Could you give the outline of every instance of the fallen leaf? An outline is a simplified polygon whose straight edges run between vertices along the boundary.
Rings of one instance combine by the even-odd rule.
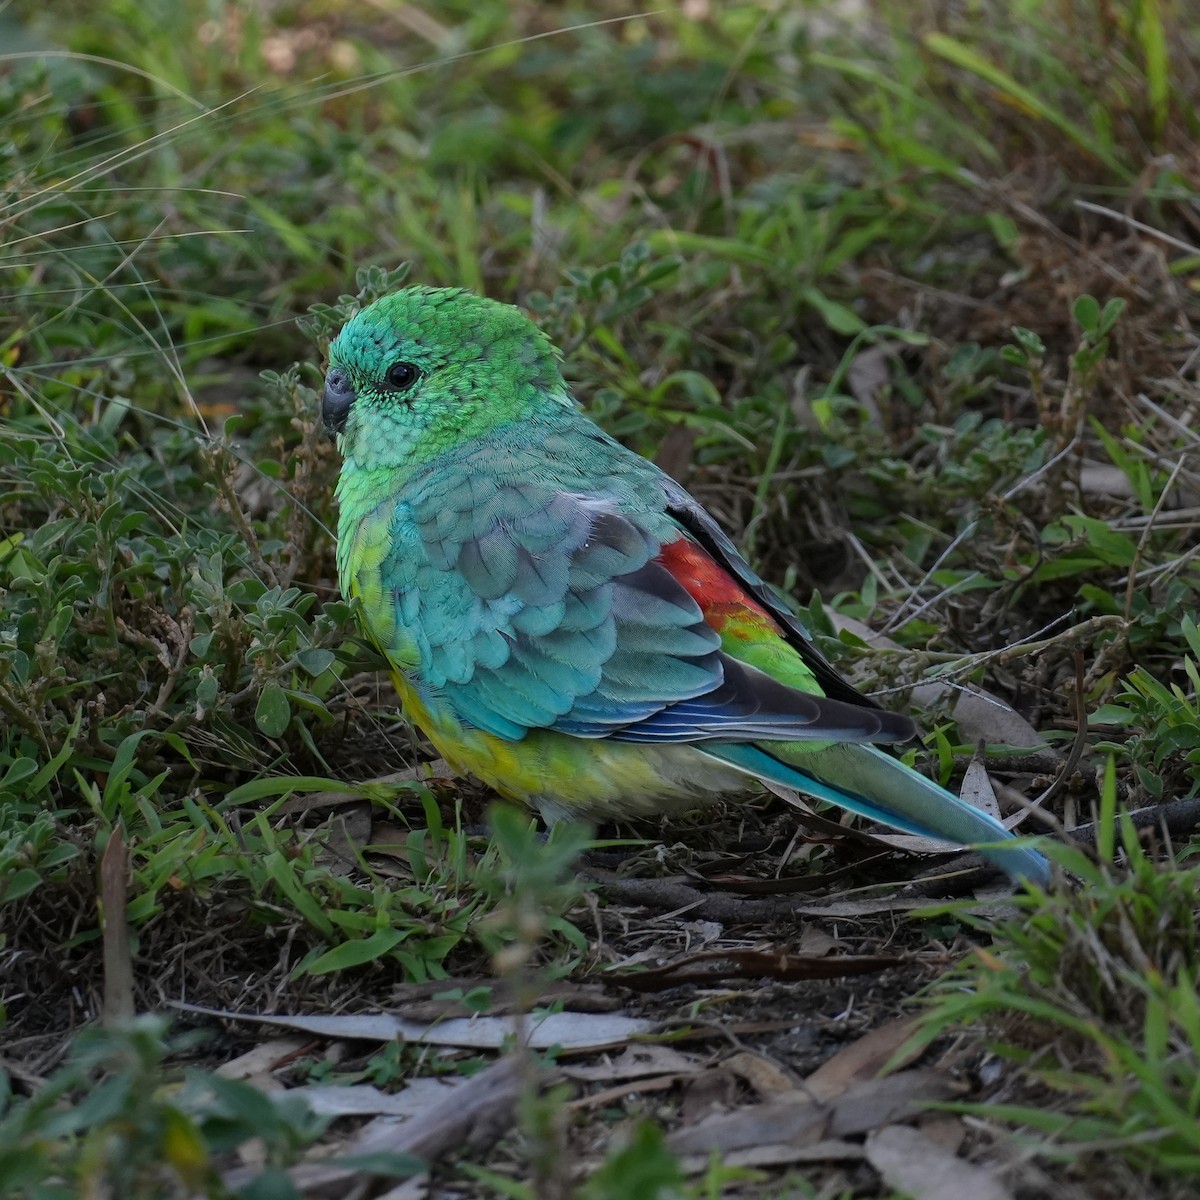
[[[266,1073],[292,1058],[311,1043],[310,1039],[290,1037],[277,1037],[260,1044],[243,1054],[217,1067],[214,1074],[229,1079],[245,1079]]]
[[[802,930],[798,946],[798,952],[803,955],[812,956],[826,956],[831,954],[841,947],[841,942],[824,930],[812,924],[807,924]]]
[[[866,1142],[866,1159],[879,1173],[888,1187],[902,1192],[914,1200],[962,1200],[963,1196],[975,1200],[1012,1200],[1012,1194],[991,1171],[960,1159],[917,1130],[904,1125],[890,1125],[870,1133]]]
[[[518,1006],[510,986],[502,981],[486,977],[473,978],[455,978],[416,983],[402,983],[392,990],[391,999],[398,1014],[411,1020],[429,1022],[452,1016],[471,1016],[483,1012],[494,1017],[514,1012]],[[608,993],[599,985],[583,985],[561,981],[544,983],[532,1002],[534,1007],[557,1005],[566,1010],[578,1012],[614,1012],[622,1007],[621,999]],[[481,1002],[473,1006],[466,1001],[473,993]]]
[[[733,1072],[762,1097],[779,1097],[796,1091],[799,1086],[799,1082],[766,1057],[746,1051],[741,1051],[724,1060],[721,1065]]]
[[[865,1150],[861,1145],[839,1140],[825,1139],[806,1146],[784,1145],[777,1144],[756,1146],[730,1152],[722,1156],[722,1165],[726,1167],[743,1167],[748,1168],[778,1166],[806,1162],[847,1161],[862,1161],[865,1157]],[[679,1161],[684,1174],[693,1175],[709,1170],[712,1162],[711,1154],[684,1155]]]
[[[978,748],[968,765],[959,793],[961,799],[999,820],[1001,815],[995,792]]]
[[[710,1117],[672,1133],[667,1143],[675,1153],[709,1153],[715,1149],[723,1153],[763,1144],[810,1144],[828,1136],[841,1137],[864,1133],[876,1127],[918,1115],[925,1104],[950,1098],[957,1089],[947,1076],[933,1071],[910,1070],[853,1084],[836,1097],[824,1102],[800,1089],[793,1096]]]
[[[829,1114],[826,1108],[797,1093],[796,1097],[741,1108],[731,1113],[711,1116],[692,1125],[675,1130],[668,1136],[667,1143],[672,1152],[682,1155],[694,1153],[710,1155],[715,1151],[724,1154],[756,1146],[781,1144],[804,1145],[821,1140],[827,1130]]]
[[[249,1021],[307,1032],[328,1038],[344,1038],[383,1042],[396,1041],[477,1049],[498,1049],[517,1034],[517,1024],[513,1018],[485,1016],[452,1019],[431,1024],[418,1023],[388,1014],[334,1015],[315,1014],[290,1016],[235,1012],[171,1001],[170,1006],[182,1011],[228,1020]],[[538,1050],[558,1047],[569,1053],[623,1044],[656,1028],[656,1022],[621,1015],[559,1012],[524,1020],[525,1043]]]
[[[365,852],[371,855],[384,855],[407,862],[410,854],[408,842],[412,835],[412,830],[394,822],[380,820],[375,822],[370,843]]]
[[[726,1112],[737,1098],[738,1086],[737,1077],[723,1064],[686,1077],[683,1081],[683,1096],[680,1107],[680,1116],[686,1125],[694,1123],[714,1111]]]
[[[961,1118],[956,1115],[948,1113],[931,1112],[923,1115],[919,1120],[917,1126],[924,1135],[943,1149],[951,1153],[956,1153],[965,1140],[967,1131]]]
[[[564,1077],[584,1082],[614,1082],[656,1075],[693,1073],[703,1069],[703,1061],[684,1054],[670,1046],[647,1043],[627,1047],[609,1062],[582,1064],[562,1067]]]
[[[635,972],[613,972],[608,979],[638,992],[660,991],[687,983],[709,983],[732,978],[768,978],[783,981],[830,979],[881,971],[907,961],[901,956],[863,955],[804,955],[773,951],[745,950],[714,950],[692,955],[663,966]]]
[[[832,1102],[834,1110],[828,1132],[837,1138],[865,1133],[880,1126],[918,1116],[927,1104],[949,1099],[964,1090],[943,1073],[931,1070],[908,1070],[854,1084]]]
[[[448,1151],[478,1150],[494,1143],[508,1131],[515,1119],[518,1095],[527,1081],[520,1061],[509,1056],[462,1082],[438,1100],[425,1104],[417,1115],[409,1118],[376,1117],[336,1150],[337,1158],[383,1154],[412,1155],[430,1165]],[[316,1195],[343,1197],[348,1194],[347,1181],[373,1174],[369,1171],[335,1162],[306,1162],[287,1170],[293,1186],[307,1198]],[[221,1182],[234,1194],[247,1185],[257,1172],[237,1168],[224,1174]],[[540,1080],[548,1084],[557,1079],[556,1072],[542,1070]]]
[[[372,1085],[305,1085],[288,1089],[287,1095],[304,1101],[315,1114],[322,1116],[413,1116],[446,1097],[455,1086],[461,1086],[465,1081],[463,1077],[417,1078],[399,1092],[387,1093]]]
[[[359,854],[372,838],[373,815],[371,802],[363,800],[360,804],[347,807],[329,820],[323,842],[317,855],[317,861],[328,868],[333,875],[347,875],[358,867]]]
[[[430,1178],[428,1173],[421,1173],[397,1184],[386,1191],[375,1194],[375,1200],[426,1200],[430,1195]]]
[[[1101,463],[1084,460],[1080,465],[1078,479],[1080,491],[1085,495],[1110,497],[1120,499],[1135,499],[1134,491],[1125,472],[1114,464]]]
[[[878,400],[891,386],[890,361],[904,344],[894,340],[885,340],[860,350],[854,357],[846,374],[846,385],[852,396],[862,405],[869,415],[872,424],[879,425],[882,421]]]
[[[1046,741],[1029,722],[1003,701],[982,689],[974,688],[967,690],[955,687],[956,697],[951,714],[958,725],[960,734],[965,741],[1022,748],[1047,748]],[[922,708],[935,706],[951,685],[935,682],[917,684],[911,691],[911,701],[914,707]]]
[[[873,1029],[836,1053],[807,1077],[802,1085],[806,1093],[818,1100],[828,1099],[841,1093],[853,1083],[877,1077],[897,1052],[911,1037],[917,1027],[917,1018],[910,1017],[893,1021]],[[904,1066],[916,1056],[915,1052],[897,1066]]]

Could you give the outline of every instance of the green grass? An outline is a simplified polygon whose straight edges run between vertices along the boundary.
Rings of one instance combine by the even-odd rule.
[[[1200,880],[1194,852],[1156,865],[1130,824],[1117,816],[1116,775],[1110,758],[1103,785],[1101,820],[1093,853],[1063,846],[1052,851],[1057,864],[1083,882],[1081,889],[1018,898],[1019,915],[995,928],[970,918],[982,932],[994,934],[1001,953],[981,949],[952,976],[940,981],[920,1038],[926,1040],[963,1023],[990,1022],[997,1033],[996,1049],[1046,1088],[1036,1104],[990,1103],[961,1106],[977,1115],[1012,1122],[1043,1155],[1076,1165],[1115,1154],[1132,1188],[1173,1181],[1186,1187],[1200,1169],[1200,1012],[1196,988],[1198,953],[1196,921]],[[1113,865],[1118,848],[1125,865]]]
[[[210,7],[112,1],[0,9],[0,255],[0,1038],[36,1056],[45,1083],[0,1092],[0,1156],[36,1141],[50,1197],[97,1169],[129,1196],[211,1185],[211,1164],[266,1112],[217,1138],[218,1103],[198,1084],[172,1099],[183,1051],[159,1025],[94,1036],[62,1064],[68,997],[95,1018],[102,959],[96,871],[116,829],[129,850],[125,901],[139,1008],[198,985],[203,972],[170,947],[208,945],[218,924],[233,973],[251,973],[271,946],[260,991],[318,1005],[336,989],[506,970],[523,979],[586,972],[595,957],[562,860],[499,818],[498,845],[475,832],[489,798],[419,776],[366,784],[416,761],[333,578],[335,453],[315,421],[323,349],[352,307],[409,280],[470,286],[527,306],[564,351],[575,392],[604,426],[643,454],[659,453],[866,684],[901,690],[924,677],[981,685],[1012,701],[1064,750],[1081,737],[1076,771],[1052,807],[1079,820],[1107,805],[1100,867],[1068,854],[1087,886],[986,932],[994,945],[964,970],[931,1029],[971,1021],[1015,1048],[1052,1027],[1057,1060],[1023,1053],[1019,1077],[1055,1098],[1038,1121],[1025,1101],[988,1114],[1092,1179],[1125,1170],[1165,1188],[1194,1168],[1196,947],[1185,935],[1195,881],[1187,844],[1156,855],[1115,832],[1114,807],[1193,798],[1200,780],[1194,408],[1197,299],[1194,150],[1200,131],[1200,28],[1179,3],[1023,0],[1020,5],[879,4],[869,18],[840,22],[821,6],[702,5],[643,14],[631,4],[527,6],[447,0],[421,9],[240,2]],[[98,1095],[115,1078],[145,1098],[135,1122],[151,1148],[186,1128],[173,1181],[121,1153]],[[289,801],[333,791],[368,802],[386,832],[386,855],[345,845]],[[671,1156],[646,1132],[587,1185],[584,1196],[619,1194],[623,1169],[671,1181]],[[947,778],[964,765],[951,697],[921,719]],[[900,648],[874,654],[828,621],[830,607],[886,629]],[[273,1166],[287,1162],[314,1129],[283,1115],[269,1140]],[[0,1166],[0,1193],[31,1186]],[[1111,927],[1137,934],[1123,949],[1104,941]]]

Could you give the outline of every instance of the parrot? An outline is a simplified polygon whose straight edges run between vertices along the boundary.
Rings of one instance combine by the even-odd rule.
[[[676,813],[747,795],[756,781],[790,789],[899,830],[952,843],[985,845],[981,852],[1015,881],[1047,885],[1048,862],[988,814],[955,796],[877,746],[913,738],[915,722],[862,696],[820,653],[798,618],[753,570],[720,526],[679,483],[589,420],[563,378],[560,351],[522,309],[462,289],[412,286],[374,300],[346,321],[330,346],[321,417],[340,450],[336,566],[342,595],[357,598],[360,625],[389,663],[406,718],[417,726],[456,773],[476,776],[500,795],[538,811],[545,821],[622,819]]]

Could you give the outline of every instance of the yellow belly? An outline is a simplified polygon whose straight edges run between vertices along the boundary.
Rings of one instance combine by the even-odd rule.
[[[473,775],[504,796],[539,810],[547,822],[574,817],[607,818],[646,816],[658,813],[686,811],[721,796],[746,792],[749,781],[745,775],[688,745],[635,743],[583,738],[548,730],[532,730],[520,742],[511,742],[458,723],[451,715],[434,714],[400,672],[393,675],[407,717],[423,731],[450,766],[458,773]]]

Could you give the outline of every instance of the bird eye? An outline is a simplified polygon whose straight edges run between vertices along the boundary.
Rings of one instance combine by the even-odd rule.
[[[417,380],[419,376],[419,369],[409,362],[396,362],[388,369],[385,378],[388,385],[398,391],[404,391],[411,387]]]

